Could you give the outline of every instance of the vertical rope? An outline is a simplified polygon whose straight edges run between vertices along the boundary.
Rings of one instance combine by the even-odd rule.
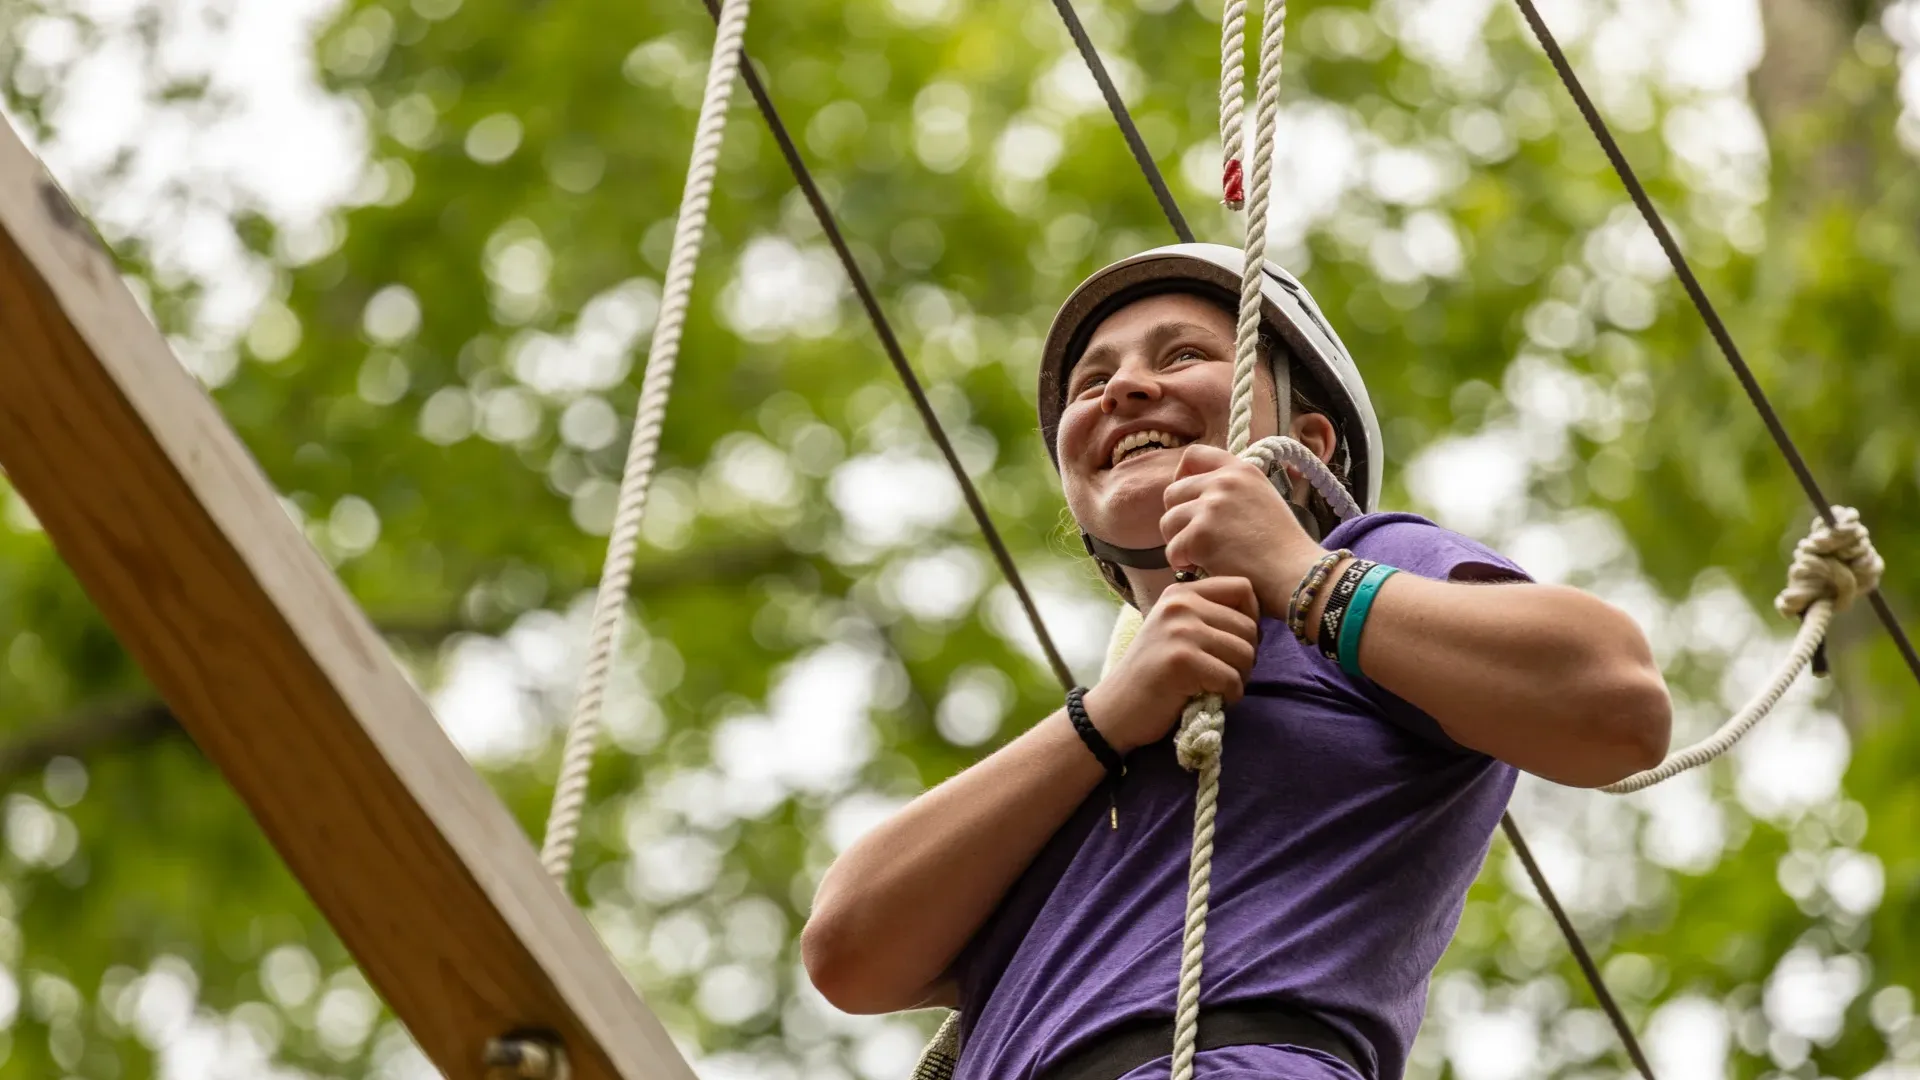
[[[1231,210],[1240,210],[1244,200],[1244,184],[1241,160],[1243,141],[1244,77],[1244,33],[1246,17],[1246,0],[1224,0],[1221,28],[1220,126],[1223,158],[1222,201]]]
[[[1270,196],[1287,0],[1266,0],[1262,17],[1257,96],[1252,188],[1245,221],[1244,259],[1236,339],[1236,359],[1232,391],[1228,450],[1236,455],[1244,452],[1251,440],[1254,377],[1258,362],[1258,345],[1267,244]]]
[[[587,657],[569,724],[541,854],[544,869],[564,884],[570,866],[586,797],[588,775],[597,743],[612,656],[618,643],[638,539],[685,322],[693,278],[704,233],[734,79],[738,68],[750,0],[723,0],[657,321],[644,375],[606,559],[594,604]]]
[[[1172,1080],[1193,1080],[1196,1049],[1224,722],[1224,703],[1218,695],[1204,695],[1187,704],[1175,740],[1181,765],[1199,773],[1176,1004]],[[1264,0],[1261,25],[1251,198],[1248,202],[1228,442],[1228,451],[1243,456],[1249,448],[1267,243],[1268,215],[1287,0]],[[1240,146],[1241,80],[1244,0],[1231,0],[1223,18],[1222,114],[1224,147],[1229,148],[1226,180],[1228,203],[1232,206]]]

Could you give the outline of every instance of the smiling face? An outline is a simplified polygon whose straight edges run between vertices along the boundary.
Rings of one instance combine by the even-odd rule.
[[[1164,511],[1163,495],[1180,459],[1179,447],[1196,442],[1226,447],[1235,343],[1234,320],[1224,309],[1200,297],[1180,292],[1145,297],[1116,311],[1099,324],[1070,374],[1056,440],[1066,502],[1083,530],[1110,543],[1126,547],[1156,547],[1163,543],[1157,522]],[[1252,434],[1254,441],[1278,433],[1272,374],[1263,362],[1256,373]]]

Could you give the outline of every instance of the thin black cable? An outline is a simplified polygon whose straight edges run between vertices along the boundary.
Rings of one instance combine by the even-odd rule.
[[[1559,901],[1551,889],[1512,817],[1508,814],[1502,817],[1502,827],[1530,879],[1572,948],[1575,957],[1634,1064],[1643,1077],[1653,1080],[1654,1073],[1627,1020],[1609,991],[1592,957]]]
[[[905,386],[925,426],[944,457],[1004,577],[1018,597],[1050,665],[1065,692],[1076,682],[1050,635],[1012,557],[942,425],[827,204],[743,48],[739,68],[745,82],[822,229],[839,258],[891,362]],[[720,12],[716,0],[703,0],[711,16],[717,20]]]
[[[1509,812],[1503,814],[1501,825],[1520,853],[1538,892],[1547,903],[1601,1006],[1608,1014],[1623,1045],[1646,1080],[1655,1080],[1637,1039],[1593,961],[1577,929],[1567,920],[1556,895],[1533,861],[1516,821]],[[1053,1],[1106,97],[1110,109],[1126,135],[1145,178],[1168,213],[1169,220],[1184,243],[1194,240],[1170,195],[1155,162],[1145,152],[1126,106],[1113,87],[1069,0]]]
[[[1525,18],[1637,208],[1656,237],[1698,313],[1820,516],[1831,526],[1836,524],[1830,503],[1739,350],[1609,128],[1586,91],[1564,53],[1531,0],[1516,0]],[[1895,641],[1911,672],[1920,681],[1920,656],[1884,598],[1877,589],[1867,597]]]
[[[1111,112],[1170,225],[1183,243],[1193,243],[1195,238],[1098,53],[1070,0],[1052,0],[1079,52],[1099,87]]]

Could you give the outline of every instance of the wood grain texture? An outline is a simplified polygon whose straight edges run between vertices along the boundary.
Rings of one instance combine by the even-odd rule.
[[[452,1080],[483,1076],[480,1057],[487,1038],[520,1027],[547,1028],[562,1036],[581,1080],[691,1080],[694,1074],[573,905],[541,870],[530,841],[451,744],[371,626],[281,507],[260,469],[137,305],[93,232],[10,129],[0,122],[0,461],[77,577],[198,744],[239,792],[276,848],[434,1063]]]

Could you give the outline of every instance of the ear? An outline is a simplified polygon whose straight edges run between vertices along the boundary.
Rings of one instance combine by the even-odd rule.
[[[1291,436],[1306,446],[1323,461],[1330,461],[1336,449],[1337,439],[1334,427],[1328,417],[1319,413],[1303,413],[1293,418],[1291,425]]]

